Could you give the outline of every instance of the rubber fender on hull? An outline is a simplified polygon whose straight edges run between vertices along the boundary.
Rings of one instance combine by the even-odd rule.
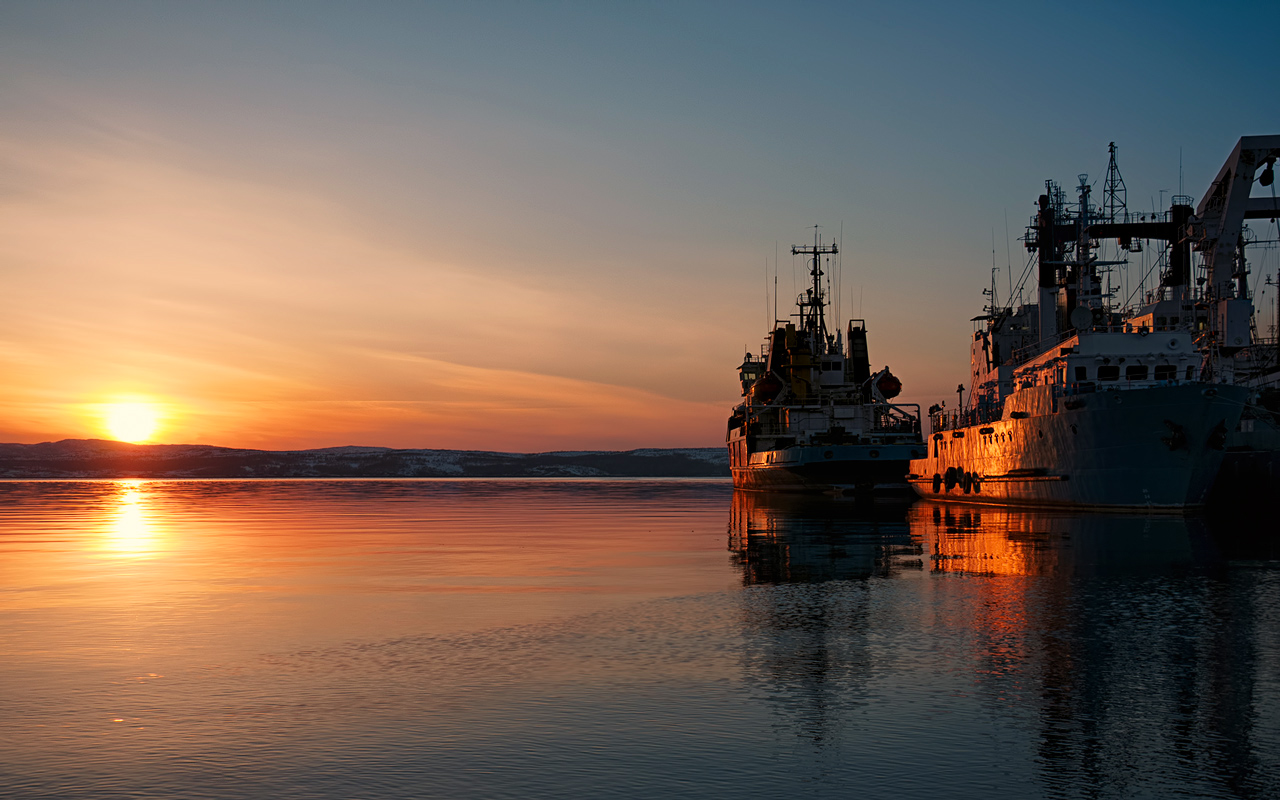
[[[946,471],[944,478],[945,487],[948,492],[956,486],[958,480],[957,473],[957,469],[954,467],[949,467]]]
[[[932,484],[933,491],[936,495],[941,492],[943,480],[941,474],[936,473],[933,475]]]

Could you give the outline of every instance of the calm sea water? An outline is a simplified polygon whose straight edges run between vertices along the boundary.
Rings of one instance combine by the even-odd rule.
[[[7,798],[812,797],[1280,797],[1280,554],[1273,523],[1012,512],[920,503],[906,508],[768,500],[713,481],[391,481],[165,482],[0,482],[0,796]]]

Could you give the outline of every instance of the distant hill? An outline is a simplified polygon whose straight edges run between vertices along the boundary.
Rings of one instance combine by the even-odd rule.
[[[0,444],[0,478],[242,478],[349,477],[729,477],[728,457],[724,448],[644,449],[625,451],[571,451],[528,454],[475,451],[398,449],[374,447],[344,447],[291,451],[248,450],[198,445],[139,445],[103,440],[65,440],[36,444]]]

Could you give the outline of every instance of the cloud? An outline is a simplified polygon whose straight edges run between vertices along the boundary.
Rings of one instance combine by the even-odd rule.
[[[695,324],[676,331],[671,320],[637,309],[622,315],[591,295],[484,272],[483,256],[470,265],[437,261],[429,249],[409,250],[374,242],[341,204],[325,196],[199,172],[157,159],[10,141],[0,143],[0,167],[21,187],[0,202],[0,226],[14,233],[0,243],[0,263],[8,288],[0,330],[0,361],[11,380],[4,389],[7,438],[94,434],[82,409],[119,393],[157,397],[179,410],[170,421],[169,436],[189,439],[195,432],[217,443],[280,446],[341,443],[497,447],[585,447],[611,443],[677,444],[712,439],[725,404],[697,403],[675,375],[690,365],[683,337],[708,335]],[[701,428],[682,423],[692,413]]]

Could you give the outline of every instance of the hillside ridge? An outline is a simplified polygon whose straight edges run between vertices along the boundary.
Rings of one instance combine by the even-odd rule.
[[[556,451],[540,453],[513,453],[472,450],[408,449],[356,446],[277,451],[233,448],[193,444],[137,444],[95,439],[71,439],[33,444],[0,444],[0,479],[155,478],[444,477],[729,477],[728,459],[724,448],[644,448],[626,451]]]

